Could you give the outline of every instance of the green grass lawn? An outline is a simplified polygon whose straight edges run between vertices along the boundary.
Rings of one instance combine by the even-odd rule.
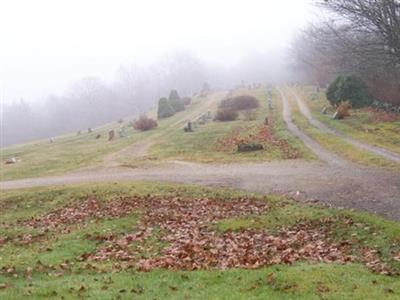
[[[27,297],[36,299],[211,299],[398,299],[400,294],[400,281],[398,275],[382,275],[375,273],[361,261],[346,264],[299,261],[293,264],[277,264],[254,269],[214,269],[193,271],[157,269],[147,272],[141,272],[130,266],[128,262],[111,259],[103,262],[87,262],[80,259],[82,254],[94,251],[108,242],[104,239],[94,239],[93,236],[121,236],[135,231],[142,213],[139,209],[117,218],[86,218],[83,222],[69,225],[58,230],[28,229],[22,221],[36,219],[66,206],[76,205],[94,197],[104,204],[126,197],[179,197],[194,201],[198,199],[218,199],[222,201],[249,196],[232,190],[206,188],[189,185],[174,185],[142,183],[128,184],[82,185],[72,187],[36,188],[3,192],[0,202],[1,219],[0,230],[0,287],[0,299],[19,299]],[[354,256],[358,258],[362,249],[368,248],[376,250],[380,260],[396,273],[400,272],[400,262],[395,259],[400,253],[400,224],[365,213],[357,213],[344,210],[330,209],[316,205],[303,204],[278,196],[267,196],[249,195],[266,203],[269,208],[260,215],[240,218],[228,218],[209,225],[221,233],[252,228],[256,230],[264,229],[273,234],[282,229],[287,230],[302,223],[314,224],[318,226],[330,226],[328,239],[340,243],[348,243]],[[159,241],[161,230],[145,242],[151,246],[152,252],[140,252],[142,256],[157,255],[164,245]],[[21,243],[21,234],[29,234],[33,237],[28,244]]]
[[[290,148],[298,153],[299,158],[306,159],[313,159],[314,157],[310,150],[298,139],[288,132],[283,121],[281,110],[281,104],[278,100],[278,96],[275,92],[273,98],[274,109],[270,112],[267,106],[267,89],[252,90],[242,89],[235,91],[234,95],[238,95],[247,94],[255,96],[260,102],[260,108],[255,111],[255,115],[253,120],[247,120],[242,112],[237,121],[223,122],[216,122],[211,120],[205,124],[196,126],[194,132],[190,133],[185,133],[182,128],[176,128],[166,133],[150,150],[150,155],[158,159],[166,159],[187,160],[201,162],[225,162],[248,161],[268,161],[285,159],[285,154],[282,148],[268,143],[263,144],[266,150],[248,153],[238,153],[235,146],[221,149],[221,140],[226,139],[233,138],[236,132],[245,137],[250,134],[256,135],[256,127],[262,125],[266,117],[271,113],[273,122],[272,127],[276,137],[287,142]],[[214,114],[217,109],[218,104],[222,97],[219,98],[209,110]]]
[[[171,127],[183,126],[184,122],[180,122],[184,115],[192,113],[205,100],[198,97],[193,100],[194,104],[189,107],[187,111],[178,113],[171,118],[158,121],[158,127],[154,130],[146,132],[141,132],[135,131],[128,123],[132,120],[127,120],[123,125],[127,127],[126,131],[127,135],[123,138],[119,138],[117,132],[121,125],[120,123],[109,124],[95,129],[94,132],[89,134],[85,132],[78,136],[74,134],[62,136],[55,139],[54,143],[50,143],[49,140],[42,140],[26,144],[13,146],[2,149],[1,157],[3,161],[8,158],[15,157],[19,160],[18,163],[10,165],[2,165],[0,169],[0,176],[1,180],[7,180],[43,176],[58,175],[81,168],[91,166],[101,165],[105,156],[116,152],[140,141],[147,140],[156,139],[161,136]],[[116,140],[108,142],[108,131],[112,129],[116,131]],[[150,116],[154,117],[155,110],[149,112]],[[98,134],[102,135],[100,139],[95,138]]]
[[[312,87],[305,87],[297,89],[297,90],[309,107],[314,117],[320,121],[346,135],[358,140],[387,149],[400,154],[400,116],[394,121],[386,121],[379,118],[380,117],[374,118],[375,113],[366,109],[350,110],[351,116],[343,120],[331,120],[331,114],[323,115],[320,110],[325,106],[329,107],[330,106],[323,90],[318,92]]]
[[[366,150],[361,149],[332,134],[322,132],[309,123],[305,116],[303,116],[298,107],[296,102],[291,94],[287,92],[287,95],[292,107],[292,114],[294,123],[303,131],[328,150],[356,163],[373,167],[380,167],[395,171],[400,170],[399,164],[385,159]],[[337,123],[342,121],[333,121]]]
[[[107,141],[109,129],[115,129],[116,133],[121,124],[115,123],[98,128],[91,134],[83,133],[78,136],[74,134],[56,138],[54,143],[44,140],[2,149],[2,160],[15,156],[19,160],[17,164],[7,165],[2,164],[0,171],[0,180],[10,180],[14,179],[56,175],[86,167],[101,166],[104,162],[105,156],[117,154],[112,158],[122,165],[136,166],[146,163],[153,164],[167,159],[203,162],[267,161],[284,159],[285,155],[281,148],[267,143],[265,145],[266,150],[250,153],[240,154],[236,152],[236,148],[221,150],[218,145],[220,139],[230,137],[234,132],[239,130],[245,136],[251,134],[256,126],[261,125],[268,112],[266,101],[266,89],[257,90],[237,90],[236,94],[253,94],[260,99],[261,106],[256,113],[256,119],[251,121],[245,121],[242,115],[239,120],[232,122],[215,122],[211,120],[204,125],[197,125],[193,133],[185,133],[183,129],[187,121],[193,121],[198,117],[210,111],[214,114],[219,103],[225,96],[225,92],[215,92],[206,97],[194,97],[191,105],[187,107],[185,111],[180,112],[169,118],[158,121],[158,128],[145,132],[138,132],[128,125],[128,121],[124,124],[127,128],[127,136],[123,138],[118,137],[112,142]],[[277,100],[277,95],[273,95],[276,108],[273,112],[273,129],[275,136],[287,143],[289,149],[298,153],[298,158],[313,159],[312,153],[299,140],[288,133],[282,120],[280,104]],[[151,145],[146,156],[139,159],[129,151],[117,153],[119,151],[138,142],[145,142]],[[150,111],[149,115],[154,117],[155,111]],[[95,138],[97,134],[102,134],[100,139]]]
[[[103,156],[116,151],[129,145],[137,140],[138,136],[133,133],[133,130],[128,130],[128,135],[124,138],[117,138],[115,141],[107,142],[108,132],[111,128],[118,128],[119,124],[114,124],[116,125],[98,129],[89,134],[83,133],[79,136],[72,135],[56,138],[54,143],[50,143],[48,140],[44,140],[23,145],[13,146],[2,150],[2,159],[16,157],[20,162],[10,165],[2,165],[0,172],[1,180],[6,180],[59,174],[101,162]],[[99,134],[103,136],[99,139],[94,138]]]

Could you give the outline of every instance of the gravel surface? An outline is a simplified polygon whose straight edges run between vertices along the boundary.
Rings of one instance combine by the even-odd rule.
[[[379,147],[374,145],[367,144],[351,138],[329,127],[323,123],[315,119],[312,115],[308,107],[300,97],[293,91],[292,92],[301,112],[308,120],[313,126],[322,131],[327,133],[332,134],[341,138],[345,141],[357,147],[362,149],[384,157],[385,159],[393,161],[400,163],[400,155],[391,151]]]
[[[356,165],[328,151],[302,132],[293,124],[290,111],[285,95],[281,92],[283,107],[284,119],[289,130],[306,144],[319,158],[320,162],[309,162],[298,160],[289,160],[277,162],[259,163],[217,164],[200,164],[187,162],[173,161],[151,167],[133,169],[119,166],[109,163],[102,167],[93,170],[87,169],[60,176],[33,178],[0,182],[0,189],[14,189],[38,186],[47,186],[73,184],[88,182],[114,182],[143,180],[176,183],[190,183],[211,186],[226,187],[267,194],[271,193],[292,195],[300,200],[319,200],[336,206],[371,212],[393,220],[400,220],[400,173]],[[138,144],[137,152],[141,157],[147,147],[147,143]],[[130,146],[131,151],[135,146]]]

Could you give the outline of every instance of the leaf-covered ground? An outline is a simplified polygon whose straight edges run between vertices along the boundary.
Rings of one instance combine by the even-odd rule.
[[[6,299],[19,299],[23,297],[65,299],[86,298],[99,299],[198,299],[320,299],[368,299],[400,297],[400,267],[399,224],[368,215],[336,210],[317,205],[303,204],[281,197],[264,197],[225,190],[141,183],[95,186],[91,185],[68,188],[38,189],[5,192],[0,202],[2,217],[0,228],[0,297]]]

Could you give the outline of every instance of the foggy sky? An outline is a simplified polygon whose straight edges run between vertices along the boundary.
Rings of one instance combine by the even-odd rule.
[[[62,93],[74,81],[86,76],[98,76],[107,81],[112,81],[119,66],[133,63],[143,65],[154,63],[164,55],[177,51],[187,51],[208,62],[224,66],[238,64],[243,58],[253,54],[284,51],[288,46],[294,32],[309,22],[313,8],[309,0],[249,0],[245,1],[223,0],[205,0],[201,1],[183,0],[125,0],[37,0],[33,1],[9,0],[0,0],[0,95],[3,101],[13,101],[23,97],[29,103],[40,101],[52,93]]]

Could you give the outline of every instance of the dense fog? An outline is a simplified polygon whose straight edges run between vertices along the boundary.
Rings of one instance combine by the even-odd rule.
[[[83,130],[123,118],[132,118],[154,106],[160,97],[167,95],[171,89],[177,89],[182,96],[192,96],[206,81],[212,88],[230,88],[242,82],[280,82],[286,75],[288,42],[296,30],[305,24],[311,6],[308,0],[296,1],[268,1],[254,0],[249,3],[242,1],[161,1],[91,0],[85,1],[7,0],[0,3],[0,61],[1,141],[2,146]]]
[[[400,53],[399,4],[398,0],[380,1],[333,0],[231,1],[156,1],[78,1],[22,0],[6,1],[0,4],[0,89],[1,111],[1,146],[82,130],[126,118],[133,118],[153,107],[160,97],[167,95],[171,89],[176,89],[183,96],[193,96],[206,81],[213,89],[234,87],[241,83],[281,83],[293,81],[325,87],[340,74],[350,74],[362,78],[374,99],[400,105]]]
[[[112,82],[107,82],[98,77],[91,76],[83,78],[71,84],[65,93],[48,95],[43,103],[30,103],[23,99],[8,103],[3,103],[2,110],[2,145],[8,145],[41,138],[45,138],[98,126],[110,122],[116,122],[120,119],[132,119],[154,107],[160,97],[167,95],[171,89],[177,89],[182,96],[192,96],[201,89],[204,83],[208,83],[213,89],[224,88],[230,88],[243,83],[263,82],[267,80],[272,83],[282,81],[285,75],[282,61],[267,55],[250,55],[238,64],[228,68],[218,67],[209,63],[202,61],[189,53],[175,53],[164,57],[153,65],[140,66],[136,65],[124,65],[119,67]]]

